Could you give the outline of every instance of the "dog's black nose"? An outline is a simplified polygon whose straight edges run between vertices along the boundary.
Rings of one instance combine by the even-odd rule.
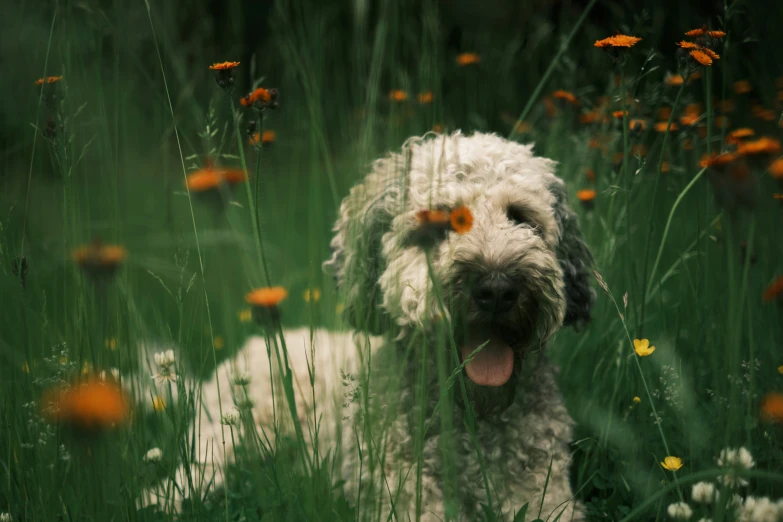
[[[476,283],[472,290],[472,296],[476,303],[480,309],[487,312],[500,313],[508,311],[516,302],[519,293],[508,278],[498,273],[490,273],[481,277]]]

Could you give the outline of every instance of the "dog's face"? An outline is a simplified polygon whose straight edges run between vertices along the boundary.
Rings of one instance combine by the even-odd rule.
[[[332,245],[335,253],[326,266],[332,269],[345,293],[347,318],[357,329],[378,333],[390,331],[403,338],[412,332],[428,332],[448,318],[463,361],[481,347],[464,369],[475,393],[508,398],[526,351],[542,348],[560,326],[588,320],[593,294],[588,285],[591,256],[581,237],[575,215],[566,205],[563,183],[553,175],[554,162],[533,156],[529,147],[484,134],[467,137],[457,134],[407,142],[403,154],[375,162],[373,172],[344,200]],[[447,232],[426,249],[414,240],[421,225],[416,214],[423,209],[449,209],[465,205],[475,218],[468,233]]]

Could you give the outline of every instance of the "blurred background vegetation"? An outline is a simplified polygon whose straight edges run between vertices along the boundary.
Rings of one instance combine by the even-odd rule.
[[[0,53],[5,72],[0,78],[0,256],[2,415],[0,508],[24,519],[98,520],[110,510],[117,521],[141,517],[131,509],[141,468],[127,464],[155,442],[156,423],[122,440],[122,450],[101,456],[118,467],[117,480],[100,483],[109,505],[80,499],[96,481],[66,465],[50,471],[45,454],[22,445],[36,438],[28,404],[59,374],[45,362],[66,350],[75,368],[125,366],[141,342],[178,343],[193,372],[204,374],[241,346],[254,329],[246,320],[244,294],[253,287],[275,284],[290,289],[282,308],[284,324],[340,327],[338,294],[322,271],[338,203],[378,155],[432,129],[493,132],[536,143],[536,152],[557,159],[576,207],[576,191],[593,187],[598,193],[591,208],[581,208],[582,225],[600,271],[618,300],[628,291],[627,322],[631,337],[649,337],[658,348],[657,357],[642,360],[672,453],[684,457],[687,473],[710,468],[721,447],[744,444],[753,450],[759,468],[780,477],[783,455],[780,429],[758,422],[757,409],[764,392],[783,389],[781,307],[761,301],[764,290],[782,271],[780,183],[758,164],[752,170],[754,199],[748,209],[723,208],[714,201],[715,184],[702,177],[681,199],[664,245],[660,243],[674,203],[699,170],[702,154],[727,148],[722,138],[733,128],[752,127],[758,135],[781,136],[783,9],[781,2],[513,0],[289,1],[10,1],[2,6]],[[573,479],[594,520],[618,520],[672,479],[659,468],[664,452],[618,312],[600,288],[592,325],[584,332],[560,334],[551,354],[563,367],[562,388],[579,426]],[[271,281],[266,281],[255,250],[247,194],[240,185],[221,205],[186,193],[183,172],[201,168],[209,158],[224,167],[241,167],[230,105],[207,66],[227,60],[239,61],[234,102],[257,85],[280,90],[280,108],[264,112],[264,128],[276,136],[261,149],[260,217]],[[728,31],[717,62],[684,88],[673,118],[676,124],[690,105],[698,121],[671,135],[665,159],[669,172],[657,173],[663,135],[652,130],[662,108],[672,107],[679,88],[665,81],[679,70],[676,45],[685,31],[707,25]],[[619,70],[592,42],[619,32],[642,37],[623,67],[631,117],[646,122],[632,133],[628,178],[622,178],[615,155],[622,152],[622,123],[612,116],[587,125],[581,114],[621,110]],[[96,238],[128,248],[128,260],[112,282],[97,289],[70,259],[73,249]],[[36,78],[63,75],[55,139],[43,133],[49,117]],[[257,150],[246,142],[250,113],[239,111],[238,129],[253,183]],[[768,477],[752,482],[759,495],[780,492],[781,485]],[[552,72],[519,128],[516,121],[552,64]],[[659,519],[673,495],[655,502],[639,519]],[[577,104],[557,102],[550,95],[560,88],[575,94]],[[707,110],[716,99],[733,101],[733,112]],[[267,502],[251,487],[242,506]],[[479,55],[478,63],[462,66],[456,58],[465,52]],[[655,280],[647,281],[659,245],[662,253]],[[584,14],[585,18],[557,62],[553,61]],[[254,514],[281,513],[266,504]],[[707,129],[718,115],[729,119]],[[747,79],[749,92],[733,85]]]

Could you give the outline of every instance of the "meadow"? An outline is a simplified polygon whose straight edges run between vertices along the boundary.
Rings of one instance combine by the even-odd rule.
[[[0,521],[135,521],[172,519],[173,506],[139,508],[138,495],[192,457],[198,382],[260,330],[246,296],[252,289],[283,286],[288,296],[275,308],[280,325],[343,329],[341,296],[322,270],[339,204],[373,159],[426,132],[487,131],[535,145],[536,153],[555,159],[595,261],[593,321],[580,331],[561,330],[548,353],[561,367],[560,386],[576,425],[572,470],[573,488],[591,520],[783,521],[783,242],[783,56],[783,3],[736,1],[713,5],[679,2],[500,2],[479,8],[467,2],[416,1],[334,3],[306,0],[268,2],[49,1],[39,4],[17,0],[4,7],[3,36],[0,233]],[[336,465],[326,451],[310,462],[295,435],[280,434],[272,448],[250,430],[237,430],[238,447],[226,487],[186,501],[181,520],[377,520],[375,512],[343,494]],[[123,382],[130,395],[105,397],[87,406],[67,394],[80,381]],[[153,386],[154,369],[139,354],[174,349],[181,379]],[[547,519],[532,501],[519,520]],[[641,38],[597,47],[595,42],[618,34]],[[168,387],[179,387],[176,404]]]

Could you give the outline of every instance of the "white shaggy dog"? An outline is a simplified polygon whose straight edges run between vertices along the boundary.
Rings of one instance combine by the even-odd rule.
[[[564,406],[556,382],[557,369],[545,358],[544,349],[560,327],[588,322],[593,293],[589,286],[590,252],[582,240],[576,216],[567,205],[564,183],[554,175],[555,162],[534,156],[530,147],[480,132],[470,136],[458,134],[409,139],[401,152],[374,162],[372,172],[343,200],[332,243],[333,255],[325,264],[344,296],[346,321],[356,330],[351,334],[301,330],[287,331],[285,337],[304,437],[311,438],[317,427],[321,455],[330,447],[342,461],[348,499],[361,498],[362,510],[375,510],[378,520],[416,520],[418,511],[422,520],[477,520],[488,508],[507,521],[528,501],[534,514],[543,500],[541,518],[580,519],[567,476],[572,420]],[[224,462],[225,453],[219,411],[230,411],[246,392],[252,402],[253,420],[269,434],[273,415],[272,382],[278,378],[277,359],[268,360],[267,342],[256,337],[233,360],[222,364],[211,381],[203,385],[202,415],[196,424],[201,462]],[[471,229],[463,235],[443,229],[422,246],[418,211],[466,206],[475,218]],[[315,369],[314,392],[311,388],[310,370]]]

